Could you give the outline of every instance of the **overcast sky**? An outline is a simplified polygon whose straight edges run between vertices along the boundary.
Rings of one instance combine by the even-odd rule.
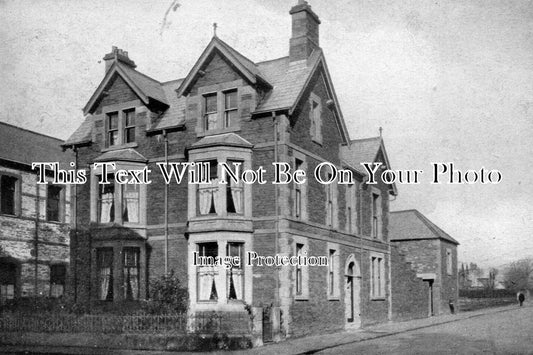
[[[500,265],[515,259],[533,255],[533,179],[530,171],[533,165],[533,1],[415,1],[311,0],[310,4],[321,19],[320,38],[351,137],[360,138],[378,135],[378,127],[382,126],[387,151],[393,169],[421,169],[425,171],[420,185],[398,185],[399,195],[391,205],[394,210],[416,208],[460,242],[459,260],[477,262],[482,265]],[[0,1],[0,120],[65,139],[76,129],[83,119],[81,110],[103,77],[104,65],[101,59],[115,45],[128,51],[140,71],[162,81],[185,77],[212,36],[212,22],[218,22],[218,36],[252,60],[258,61],[287,56],[290,33],[289,8],[297,1],[266,0],[90,1]],[[430,185],[430,162],[453,162],[459,170],[487,168],[501,170],[504,180],[498,185]]]

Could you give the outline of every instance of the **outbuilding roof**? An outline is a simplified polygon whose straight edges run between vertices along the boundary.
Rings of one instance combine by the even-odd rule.
[[[429,239],[441,239],[457,245],[460,243],[445,232],[421,213],[413,208],[412,210],[396,211],[390,213],[389,224],[389,235],[391,241],[420,240]]]

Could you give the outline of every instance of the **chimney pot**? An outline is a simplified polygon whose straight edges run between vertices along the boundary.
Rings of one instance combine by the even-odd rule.
[[[128,66],[132,68],[136,68],[134,61],[129,58],[128,53],[128,52],[121,49],[116,46],[112,46],[112,51],[104,56],[105,66],[105,73],[108,73],[107,72],[114,62],[117,61]]]

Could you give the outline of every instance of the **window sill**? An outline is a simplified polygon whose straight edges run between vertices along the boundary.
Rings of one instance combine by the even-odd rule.
[[[384,297],[371,297],[370,300],[373,301],[386,301],[386,298]]]
[[[309,301],[309,296],[300,295],[296,295],[295,297],[295,301]]]
[[[14,214],[0,213],[0,216],[5,217],[7,217],[18,218],[22,216],[19,214]]]
[[[136,142],[131,142],[133,143],[129,143],[118,145],[116,145],[109,147],[104,148],[100,151],[103,152],[111,151],[129,148],[134,148],[138,147],[138,143]]]
[[[328,296],[327,300],[330,301],[340,301],[340,296],[336,295],[337,296]]]
[[[240,131],[240,126],[233,126],[231,127],[224,128],[209,130],[196,133],[198,138],[206,136],[221,134],[226,133],[236,132]]]

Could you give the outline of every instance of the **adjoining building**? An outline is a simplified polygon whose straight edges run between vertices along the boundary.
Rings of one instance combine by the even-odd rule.
[[[459,243],[417,210],[406,210],[390,212],[390,236],[391,244],[397,246],[400,252],[416,272],[418,277],[427,283],[428,308],[426,313],[430,316],[451,312],[451,303],[457,309],[459,287],[457,257],[457,248]],[[400,288],[392,291],[402,294],[406,291]]]
[[[70,152],[63,152],[60,145],[63,141],[5,123],[0,122],[0,205],[0,303],[21,297],[62,297],[65,291],[69,258],[69,235],[71,215],[70,204],[70,187],[63,185],[37,184],[37,171],[32,169],[32,162],[60,162],[63,166],[72,160]],[[53,178],[47,174],[47,182]]]

